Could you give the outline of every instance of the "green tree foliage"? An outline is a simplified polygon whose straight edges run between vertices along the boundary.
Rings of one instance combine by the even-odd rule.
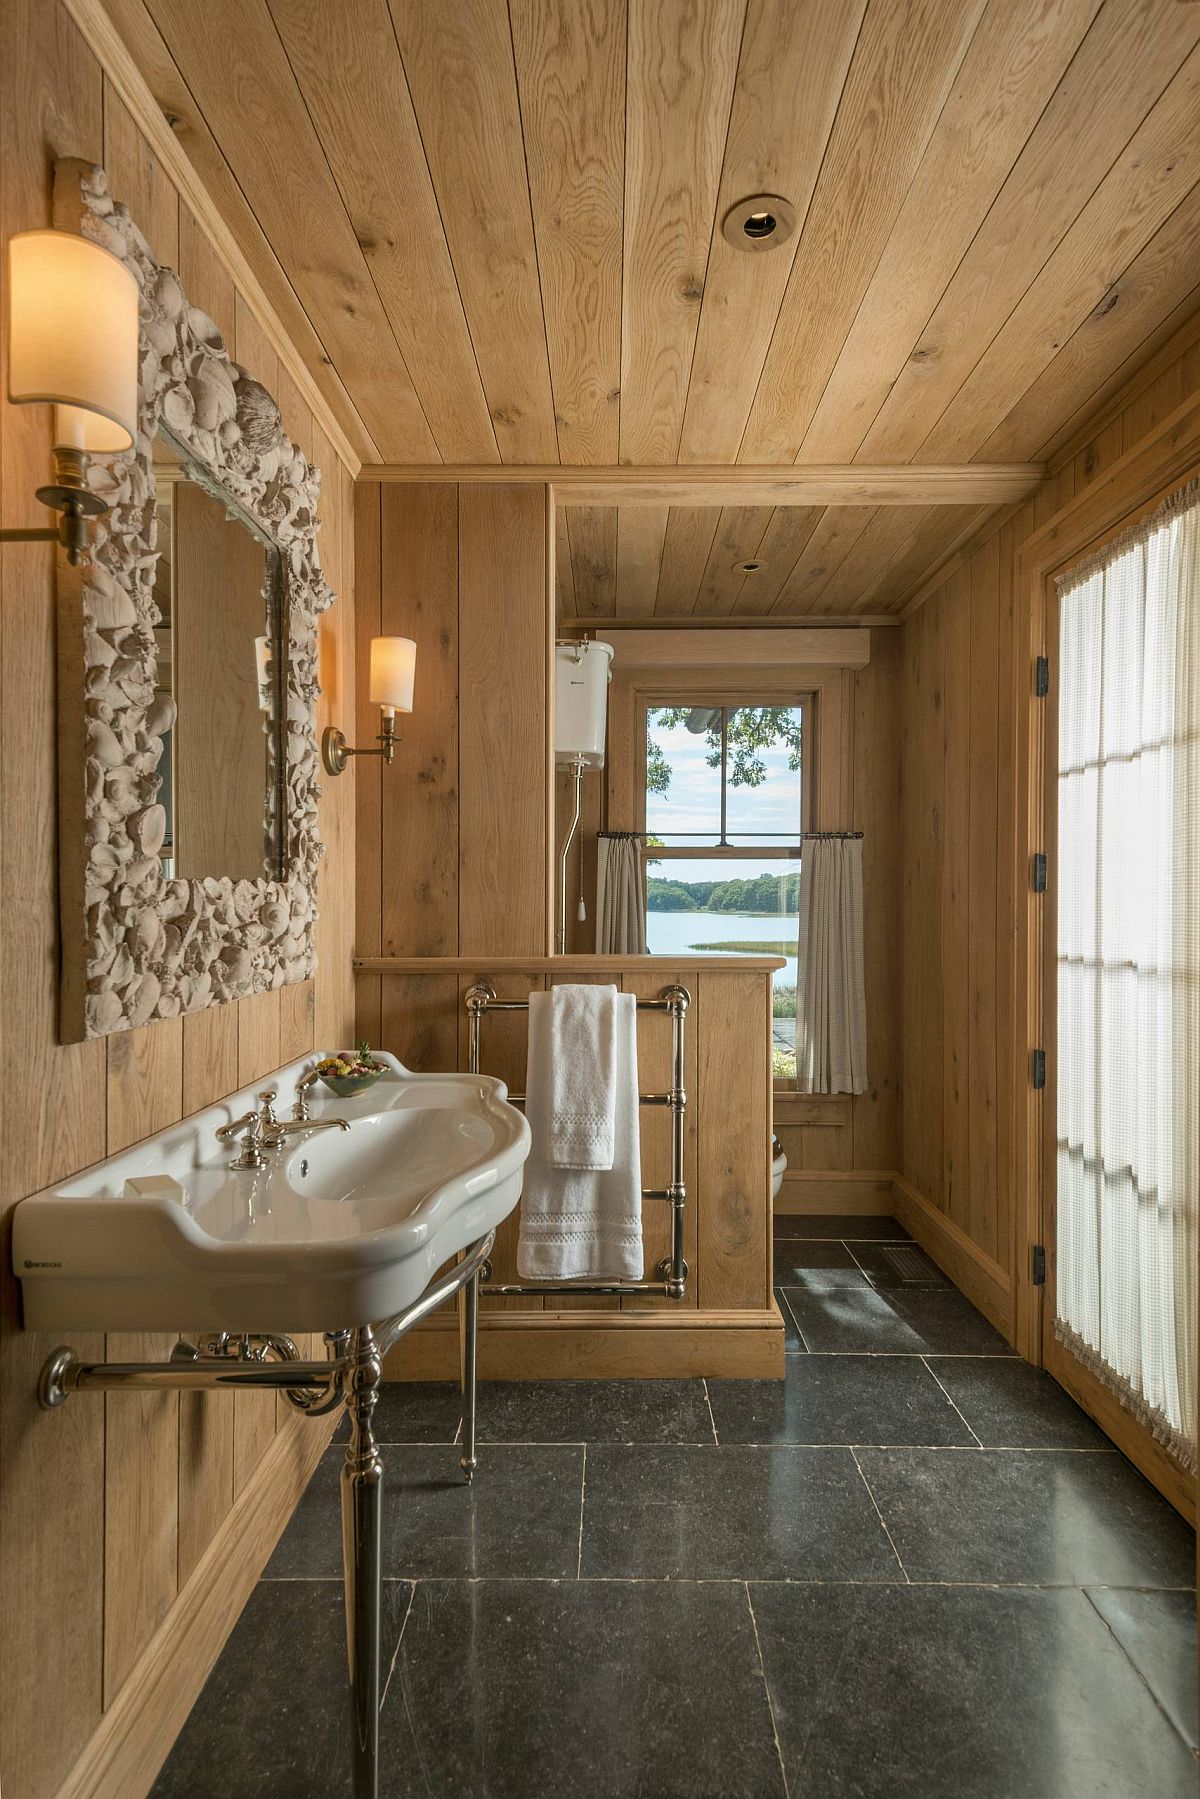
[[[743,707],[729,712],[727,733],[728,781],[731,787],[759,787],[768,772],[759,752],[782,744],[788,749],[788,766],[793,772],[801,767],[801,720],[796,710],[787,708]],[[669,791],[672,773],[669,759],[651,732],[647,732],[647,792],[664,795]],[[708,767],[719,768],[721,761],[721,730],[719,718],[705,731]],[[659,708],[654,715],[654,723],[667,730],[684,726],[689,715],[688,708]]]
[[[686,882],[652,877],[647,880],[647,907],[649,911],[696,912],[767,915],[796,914],[799,906],[799,874],[794,872],[776,876],[765,873],[754,878],[740,878],[723,881]]]

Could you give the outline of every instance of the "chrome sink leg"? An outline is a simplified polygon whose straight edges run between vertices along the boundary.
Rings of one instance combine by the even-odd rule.
[[[471,1484],[476,1467],[476,1411],[478,1319],[480,1276],[478,1272],[461,1288],[460,1325],[460,1347],[463,1447],[460,1463],[467,1484]]]
[[[378,1799],[379,1716],[381,1695],[381,1506],[383,1467],[372,1426],[382,1369],[372,1329],[355,1330],[350,1348],[350,1365],[345,1377],[350,1438],[341,1477],[345,1609],[352,1712],[354,1799]]]

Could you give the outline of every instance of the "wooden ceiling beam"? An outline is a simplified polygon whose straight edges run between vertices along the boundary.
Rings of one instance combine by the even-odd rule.
[[[919,465],[853,465],[617,466],[394,464],[363,465],[360,481],[534,484],[552,485],[557,503],[568,507],[653,506],[689,507],[758,506],[924,506],[1001,503],[1027,498],[1041,482],[1045,470],[1040,463]]]

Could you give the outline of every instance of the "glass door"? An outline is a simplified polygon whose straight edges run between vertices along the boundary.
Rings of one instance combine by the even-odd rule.
[[[1061,577],[1056,585],[1057,711],[1049,739],[1057,754],[1056,939],[1048,1003],[1056,1014],[1049,1116],[1054,1201],[1044,1321],[1045,1364],[1172,1500],[1184,1507],[1193,1489],[1196,1464],[1197,1227],[1200,1216],[1200,496],[1194,485]]]

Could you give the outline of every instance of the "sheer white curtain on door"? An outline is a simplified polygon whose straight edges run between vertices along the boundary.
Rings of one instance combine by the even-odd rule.
[[[1197,1223],[1200,1216],[1200,484],[1193,483],[1148,519],[1060,580],[1057,1268],[1057,1335],[1189,1470],[1196,1465]]]

